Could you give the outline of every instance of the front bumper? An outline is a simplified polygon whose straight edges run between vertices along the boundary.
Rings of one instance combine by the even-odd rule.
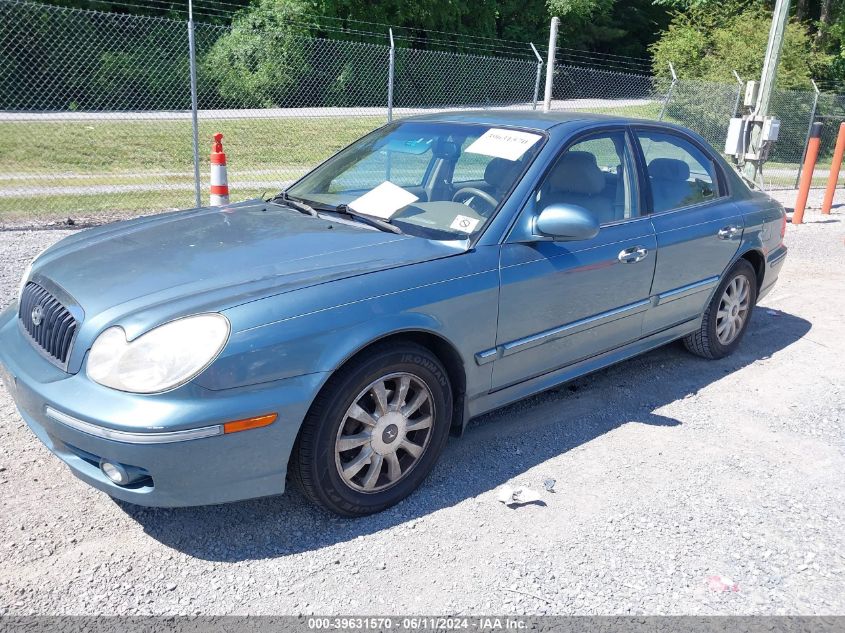
[[[213,391],[191,384],[164,394],[143,395],[129,394],[106,388],[90,381],[83,371],[74,375],[65,373],[41,356],[19,330],[14,306],[0,315],[0,371],[21,415],[39,439],[82,480],[116,498],[144,506],[174,507],[213,504],[283,493],[289,455],[304,416],[326,376],[316,373],[245,388]],[[177,432],[275,412],[279,418],[267,427],[192,440],[143,443],[131,439]],[[98,466],[101,458],[135,468],[147,474],[135,484],[120,486],[107,479]],[[85,425],[116,431],[122,442],[97,436],[56,420],[64,415],[67,422],[80,421]]]

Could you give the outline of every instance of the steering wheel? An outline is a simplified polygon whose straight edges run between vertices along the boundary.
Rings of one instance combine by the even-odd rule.
[[[461,202],[469,207],[474,198],[479,198],[489,206],[488,212],[492,212],[498,205],[498,201],[490,194],[476,187],[464,187],[455,192],[452,198],[452,202]]]

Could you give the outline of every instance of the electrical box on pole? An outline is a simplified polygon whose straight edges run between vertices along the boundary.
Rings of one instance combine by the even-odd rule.
[[[725,147],[725,153],[733,157],[736,165],[744,170],[749,179],[756,181],[762,172],[762,167],[779,135],[780,121],[768,114],[769,106],[774,87],[782,49],[785,29],[789,16],[789,0],[777,0],[775,7],[760,81],[748,81],[745,87],[742,116],[734,116],[729,124]]]

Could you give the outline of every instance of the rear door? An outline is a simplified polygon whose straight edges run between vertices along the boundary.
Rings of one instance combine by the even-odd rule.
[[[706,147],[693,138],[665,128],[637,127],[635,132],[645,169],[657,246],[656,267],[651,295],[654,305],[645,315],[644,335],[651,334],[695,318],[703,312],[711,293],[742,242],[743,217],[730,198],[726,180]]]

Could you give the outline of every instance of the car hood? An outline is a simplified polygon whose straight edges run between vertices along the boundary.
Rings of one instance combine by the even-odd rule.
[[[89,317],[98,317],[96,321],[114,321],[117,317],[161,307],[156,322],[203,310],[222,310],[254,299],[361,274],[453,255],[465,251],[463,246],[379,231],[356,225],[307,216],[289,208],[257,200],[224,207],[203,208],[122,222],[82,232],[64,240],[46,251],[34,264],[33,279],[46,278],[68,293]],[[153,325],[147,318],[146,327]]]

